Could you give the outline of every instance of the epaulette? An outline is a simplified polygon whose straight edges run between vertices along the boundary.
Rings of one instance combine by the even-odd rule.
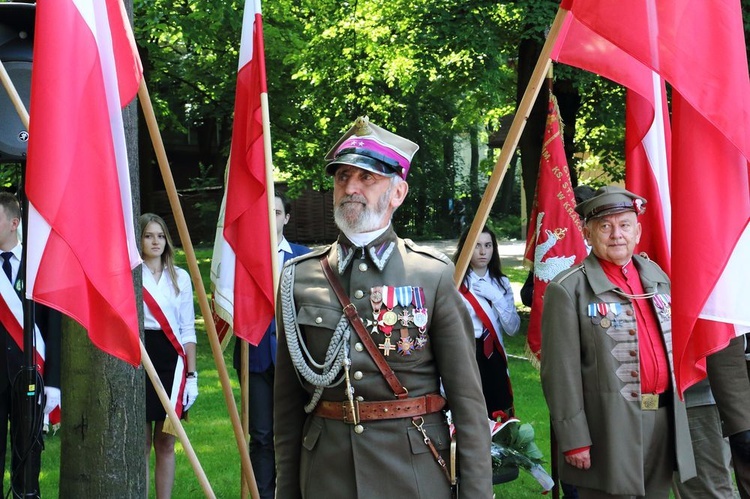
[[[645,252],[640,252],[639,255],[641,257],[648,261],[651,261],[647,253]]]
[[[285,262],[284,266],[289,265],[295,265],[300,262],[310,258],[319,257],[329,251],[332,245],[327,245],[319,248],[314,249],[308,253],[295,257]]]
[[[562,272],[554,278],[554,282],[561,283],[566,279],[575,273],[581,271],[585,273],[585,269],[583,264],[580,264],[577,266]]]
[[[442,262],[447,264],[451,263],[450,259],[446,255],[441,252],[430,247],[416,244],[413,240],[409,239],[403,239],[404,243],[410,250],[424,254],[425,254],[441,261]]]

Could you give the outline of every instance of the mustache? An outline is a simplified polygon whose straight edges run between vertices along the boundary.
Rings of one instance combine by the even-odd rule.
[[[357,203],[366,204],[367,202],[366,198],[362,195],[352,194],[353,195],[348,195],[340,199],[338,205],[340,206],[346,203],[352,202]]]

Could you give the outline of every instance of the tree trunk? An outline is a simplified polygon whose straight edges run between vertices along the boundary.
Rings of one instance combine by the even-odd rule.
[[[145,377],[143,368],[136,368],[99,350],[91,343],[85,330],[70,318],[64,318],[62,345],[62,392],[64,401],[62,405],[61,453],[59,497],[140,498],[147,497],[147,461],[145,457]],[[134,101],[124,111],[124,122],[128,153],[134,208],[136,216],[140,211],[140,198],[138,186],[137,105]],[[134,273],[136,296],[142,325],[142,303],[140,269]],[[126,0],[126,5],[132,17],[132,0]]]
[[[147,462],[145,458],[145,384],[144,371],[133,367],[101,351],[91,343],[85,330],[70,318],[63,318],[62,363],[62,392],[64,401],[62,409],[60,476],[59,497],[138,498],[146,497]]]
[[[478,179],[479,177],[479,155],[478,132],[476,125],[472,125],[469,131],[470,143],[470,161],[469,180],[471,207],[471,217],[468,219],[471,220],[476,212],[482,197],[482,192],[480,192]]]

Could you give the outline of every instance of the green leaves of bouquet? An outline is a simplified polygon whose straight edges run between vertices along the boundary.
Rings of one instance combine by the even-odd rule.
[[[531,473],[545,490],[551,490],[553,483],[551,479],[542,466],[543,460],[543,454],[536,444],[534,429],[530,423],[521,423],[518,419],[510,418],[501,410],[493,414],[497,421],[492,426],[492,436],[491,453],[493,468],[493,474],[499,474],[509,467],[516,467]]]

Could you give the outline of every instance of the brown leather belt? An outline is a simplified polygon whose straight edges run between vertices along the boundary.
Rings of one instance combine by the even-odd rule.
[[[447,402],[440,394],[429,394],[421,397],[407,398],[402,400],[367,402],[359,402],[355,400],[353,405],[347,401],[340,402],[320,401],[313,414],[324,418],[338,420],[351,424],[356,424],[360,421],[392,419],[420,416],[437,412],[443,409]]]

